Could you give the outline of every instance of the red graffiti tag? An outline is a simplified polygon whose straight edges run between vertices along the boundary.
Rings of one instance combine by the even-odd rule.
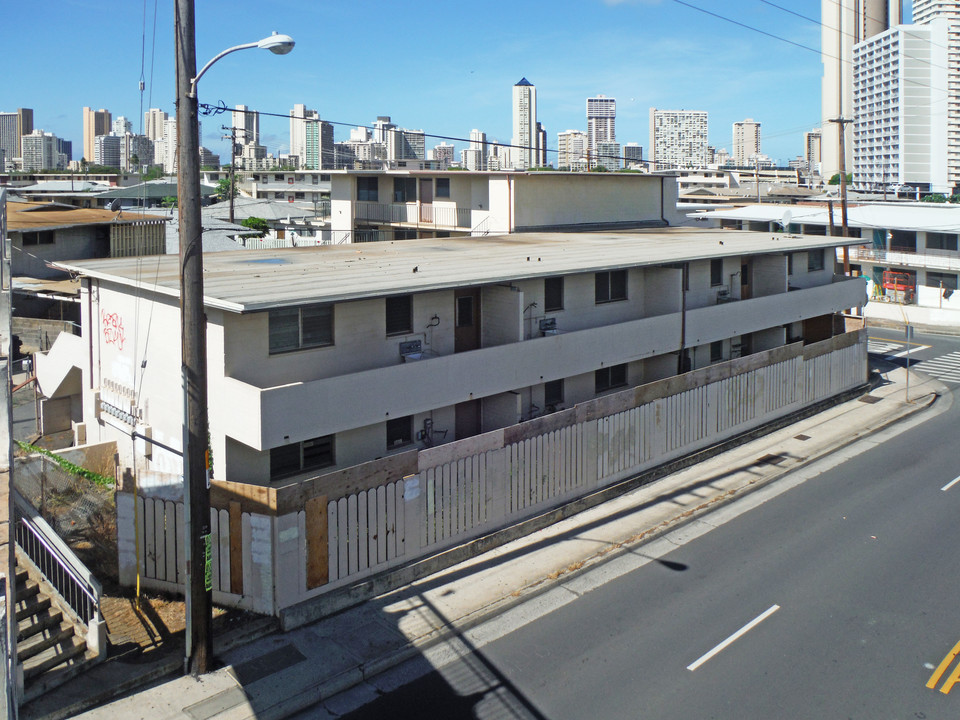
[[[125,335],[122,318],[116,313],[111,313],[101,310],[101,319],[103,327],[104,340],[108,344],[116,344],[118,349],[122,350],[125,340]]]

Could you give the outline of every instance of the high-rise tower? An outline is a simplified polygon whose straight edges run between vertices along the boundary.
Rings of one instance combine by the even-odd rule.
[[[587,128],[589,149],[593,154],[597,151],[598,142],[611,143],[616,141],[615,123],[616,113],[616,99],[601,95],[586,99]]]
[[[109,134],[111,130],[111,113],[104,109],[95,111],[88,107],[83,107],[83,127],[84,157],[89,163],[93,162],[95,150],[95,137]]]
[[[839,132],[835,123],[831,124],[829,120],[841,117],[853,120],[853,46],[902,22],[902,0],[821,0],[821,51],[823,70],[821,89],[821,119],[824,130],[822,137],[822,167],[824,176],[829,177],[839,171]],[[849,172],[852,167],[853,144],[849,132],[846,137],[846,166]]]
[[[536,166],[538,153],[537,114],[536,87],[523,77],[513,88],[513,132],[511,154],[512,162],[514,169],[525,169]]]

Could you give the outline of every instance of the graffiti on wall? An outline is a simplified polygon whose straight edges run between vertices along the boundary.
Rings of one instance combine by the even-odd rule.
[[[101,321],[105,343],[110,344],[115,344],[122,351],[125,341],[125,335],[122,318],[116,313],[111,313],[101,309]]]

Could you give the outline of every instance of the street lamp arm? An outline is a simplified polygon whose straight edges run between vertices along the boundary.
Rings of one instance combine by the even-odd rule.
[[[259,42],[253,42],[234,46],[222,51],[205,64],[198,74],[191,81],[188,97],[196,98],[196,85],[208,69],[219,60],[225,56],[236,51],[258,47]]]

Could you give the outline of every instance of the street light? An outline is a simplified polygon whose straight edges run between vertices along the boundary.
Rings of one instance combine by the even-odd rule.
[[[185,507],[186,623],[185,671],[197,675],[209,672],[212,655],[212,590],[210,512],[208,478],[208,432],[206,322],[203,301],[202,233],[200,203],[199,130],[196,85],[202,75],[221,57],[241,49],[264,48],[278,54],[287,54],[295,44],[289,36],[274,34],[257,42],[232,47],[214,57],[196,75],[195,24],[194,0],[176,0],[175,34],[177,91],[178,187],[182,369],[184,400],[183,446]]]

